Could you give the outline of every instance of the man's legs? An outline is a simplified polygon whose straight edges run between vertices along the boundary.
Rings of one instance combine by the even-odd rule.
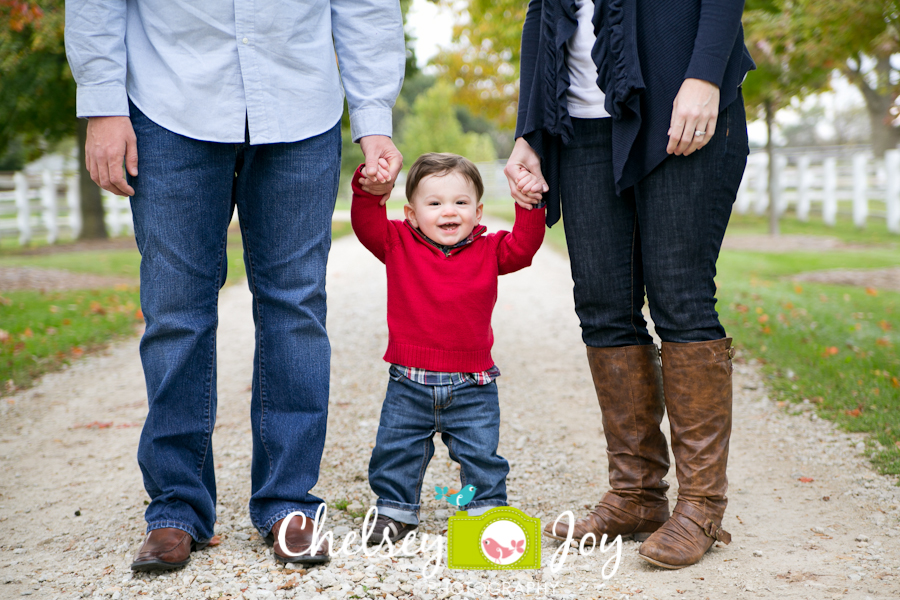
[[[140,345],[150,408],[140,439],[138,460],[151,502],[146,511],[148,531],[173,527],[188,533],[195,541],[204,542],[213,536],[216,494],[211,443],[216,411],[216,355],[217,299],[224,276],[226,233],[231,216],[235,158],[240,145],[203,142],[177,135],[155,124],[132,105],[131,109],[140,160],[140,176],[128,178],[136,193],[131,200],[137,242],[141,253],[141,306],[147,326]]]
[[[316,484],[325,440],[330,370],[330,347],[325,328],[326,310],[325,278],[327,258],[331,242],[331,225],[339,178],[341,138],[338,124],[324,134],[299,142],[246,147],[242,162],[236,167],[235,196],[243,236],[248,283],[253,296],[253,314],[256,325],[256,348],[252,386],[251,419],[253,440],[252,489],[249,510],[253,524],[265,535],[284,517],[295,510],[313,518],[322,501],[308,492]]]

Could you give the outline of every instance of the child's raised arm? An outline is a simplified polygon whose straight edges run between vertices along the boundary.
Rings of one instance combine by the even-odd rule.
[[[530,265],[534,255],[540,247],[544,238],[545,228],[546,207],[542,207],[529,210],[515,204],[515,220],[512,232],[498,232],[496,235],[498,239],[498,250],[497,250],[499,273],[501,275],[517,271]]]
[[[359,180],[365,178],[362,172],[364,165],[360,165],[352,177],[351,185],[353,190],[351,209],[351,225],[360,242],[382,262],[385,262],[385,251],[392,238],[393,230],[390,222],[387,218],[386,207],[381,204],[382,195],[387,191],[377,194],[369,193],[362,189]]]

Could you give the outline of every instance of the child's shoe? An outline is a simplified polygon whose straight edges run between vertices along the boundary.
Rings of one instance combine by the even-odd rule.
[[[381,544],[386,537],[392,543],[402,540],[408,533],[417,529],[417,525],[413,525],[399,522],[383,515],[378,515],[374,527],[372,535],[368,540],[369,545]]]

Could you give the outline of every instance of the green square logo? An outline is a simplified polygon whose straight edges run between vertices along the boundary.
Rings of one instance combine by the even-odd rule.
[[[448,568],[453,569],[478,570],[524,570],[541,568],[541,543],[540,520],[528,516],[522,511],[512,507],[496,507],[477,517],[471,517],[464,510],[449,518],[448,537]]]

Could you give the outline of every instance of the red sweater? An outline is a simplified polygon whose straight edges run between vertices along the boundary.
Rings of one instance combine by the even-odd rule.
[[[449,251],[448,255],[427,241],[408,221],[388,220],[385,207],[378,205],[381,197],[366,193],[356,182],[361,176],[358,170],[353,178],[352,227],[361,243],[386,265],[388,289],[387,314],[389,341],[384,360],[405,366],[444,372],[481,372],[493,367],[491,315],[497,298],[497,277],[529,266],[543,239],[545,209],[527,210],[517,206],[513,231],[484,235],[486,228],[480,225],[474,231],[475,239],[470,243]]]

